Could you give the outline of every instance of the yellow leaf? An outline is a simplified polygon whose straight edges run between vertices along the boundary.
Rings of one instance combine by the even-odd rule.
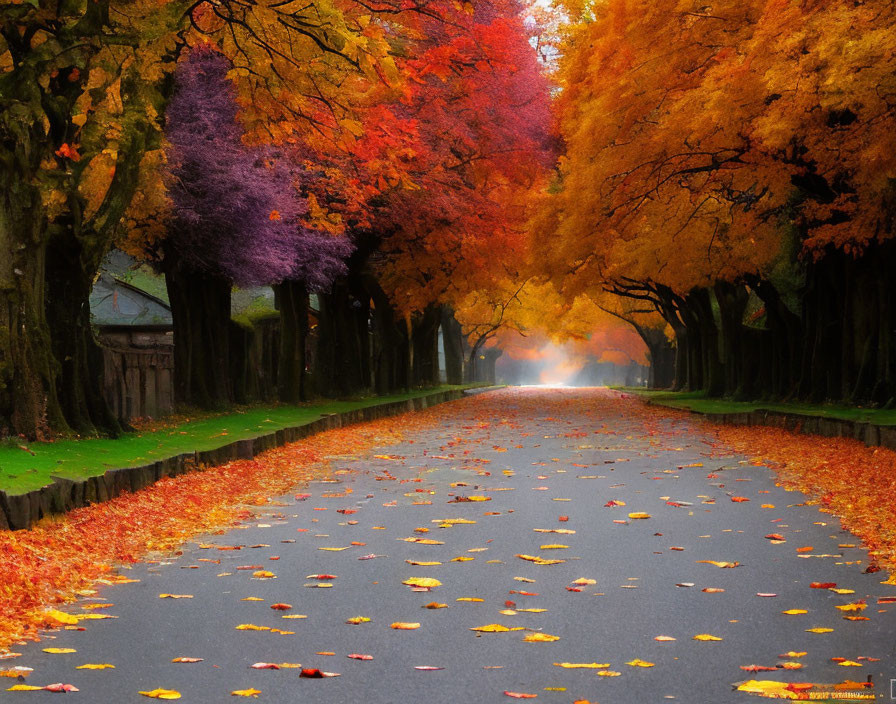
[[[703,641],[720,641],[724,639],[710,634],[698,634],[693,637],[694,640]]]
[[[609,663],[604,664],[594,663],[578,663],[563,662],[559,663],[552,663],[556,666],[568,669],[604,669],[610,667]]]
[[[578,586],[594,585],[596,584],[596,580],[588,578],[578,578],[571,583]]]
[[[866,603],[857,602],[843,605],[838,605],[834,606],[839,610],[848,612],[857,611],[861,611],[868,607]]]
[[[609,670],[599,670],[596,674],[603,677],[617,677],[621,675],[621,672],[617,671]]]
[[[838,663],[839,666],[854,667],[862,667],[862,664],[854,661],[849,660],[845,660]]]
[[[663,635],[659,635],[654,638],[655,641],[662,642],[669,642],[674,641],[677,639],[676,638],[669,636]]]
[[[252,573],[253,578],[265,579],[276,578],[275,574],[269,571],[263,570],[259,570]]]
[[[564,560],[554,560],[546,559],[536,556],[525,554],[517,554],[516,557],[528,561],[532,562],[538,565],[548,565],[559,564],[565,562]]]
[[[43,649],[43,652],[54,654],[66,654],[73,653],[77,652],[76,649],[70,648],[49,647]]]
[[[789,683],[769,680],[748,680],[740,684],[737,688],[738,691],[742,691],[770,698],[789,699],[797,699],[799,695],[787,688]]]
[[[261,691],[256,689],[245,689],[241,690],[235,690],[231,692],[231,695],[236,696],[257,698]]]
[[[653,663],[639,659],[635,659],[626,663],[626,664],[633,667],[639,667],[646,668],[653,667],[655,663]]]
[[[368,617],[358,616],[347,619],[346,623],[353,625],[358,625],[362,623],[370,622],[372,620]]]
[[[78,619],[73,615],[54,609],[46,612],[45,615],[51,619],[59,623],[72,625],[78,623]]]
[[[806,614],[809,612],[804,609],[790,609],[781,612],[782,614],[789,615],[793,615]]]
[[[178,691],[166,689],[158,688],[150,691],[140,691],[139,694],[151,698],[170,700],[180,699],[181,695]]]
[[[544,633],[531,633],[524,636],[523,641],[526,642],[551,642],[559,640],[561,638],[557,636]]]
[[[650,514],[643,512],[633,512],[628,514],[629,519],[647,519],[651,517]]]
[[[412,622],[396,622],[392,623],[390,627],[397,630],[412,630],[416,629],[420,627],[420,623]]]
[[[424,605],[423,608],[432,609],[437,609],[448,608],[447,604],[435,602],[431,602]]]
[[[272,628],[265,626],[259,626],[252,624],[241,624],[235,627],[236,630],[243,630],[264,631],[268,631]]]
[[[485,601],[481,598],[471,597],[461,597],[456,599],[456,601],[463,602],[481,602]]]
[[[568,549],[569,547],[568,545],[558,544],[549,544],[540,546],[540,549],[544,550],[551,549]]]
[[[476,524],[476,520],[471,520],[460,518],[455,518],[453,519],[436,519],[432,520],[433,523],[437,523],[445,525],[463,525]]]
[[[438,561],[420,561],[406,560],[406,564],[407,563],[414,566],[437,566],[443,564]]]
[[[793,658],[797,658],[805,656],[808,653],[805,651],[798,652],[796,651],[789,651],[781,655],[781,657]]]
[[[89,663],[76,667],[76,669],[100,670],[110,668],[108,669],[113,669],[116,667],[114,665],[106,663],[94,664],[96,663]]]
[[[548,610],[544,608],[519,608],[515,610],[520,612],[533,613],[542,613]]]
[[[488,625],[470,628],[469,630],[480,632],[508,632],[511,630],[509,628],[497,623],[489,624]]]
[[[472,495],[466,498],[468,501],[477,502],[481,502],[490,501],[491,497],[480,495]]]
[[[468,556],[459,556],[452,559],[451,562],[460,562],[471,561],[475,559],[475,558]]]
[[[854,590],[842,588],[831,588],[830,591],[839,595],[843,595],[854,594],[855,592]]]
[[[24,684],[16,684],[6,690],[7,691],[33,691],[44,690],[44,687]]]
[[[335,552],[344,550],[349,549],[350,545],[345,547],[319,547],[318,550],[325,551],[331,551]]]
[[[264,601],[264,599],[263,598],[255,597],[247,597],[240,600],[245,601]]]
[[[434,578],[418,577],[405,579],[402,583],[409,586],[425,588],[432,588],[443,585],[440,581]]]
[[[826,633],[833,632],[834,629],[821,627],[815,627],[817,628],[806,629],[806,632],[815,633]]]
[[[160,593],[159,598],[183,599],[186,598],[193,598],[193,595],[178,594]]]

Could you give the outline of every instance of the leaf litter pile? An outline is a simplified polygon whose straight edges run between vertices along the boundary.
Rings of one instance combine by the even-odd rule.
[[[2,534],[2,673],[12,692],[80,692],[96,702],[151,698],[209,702],[231,697],[291,701],[300,686],[302,701],[350,701],[362,690],[370,703],[426,695],[431,701],[531,699],[570,703],[647,700],[734,701],[762,698],[805,699],[835,691],[837,700],[871,700],[893,666],[889,637],[896,586],[883,569],[894,564],[887,505],[874,504],[872,494],[891,484],[893,454],[848,443],[757,429],[705,428],[682,415],[658,410],[605,390],[526,390],[492,392],[416,414],[335,430],[258,457],[160,482],[140,492],[43,522],[31,531]],[[841,530],[837,516],[873,548],[870,557],[858,538]]]

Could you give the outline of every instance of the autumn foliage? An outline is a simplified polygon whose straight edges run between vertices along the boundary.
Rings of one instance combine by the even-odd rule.
[[[893,66],[894,56],[893,5],[885,1],[860,3],[721,2],[708,6],[693,3],[612,1],[604,3],[562,3],[569,20],[561,36],[555,121],[565,147],[554,184],[534,221],[535,245],[547,273],[573,294],[598,287],[644,303],[661,314],[673,329],[677,351],[676,384],[714,394],[798,396],[883,401],[894,397],[893,374],[891,287],[879,266],[893,257]]]

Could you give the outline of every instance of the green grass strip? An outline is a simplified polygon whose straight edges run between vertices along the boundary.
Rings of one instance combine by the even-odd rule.
[[[655,404],[679,409],[690,410],[707,415],[748,412],[756,410],[767,410],[811,416],[871,423],[879,425],[896,425],[896,409],[879,409],[840,405],[793,403],[741,402],[725,399],[709,398],[702,392],[676,392],[661,390],[651,390],[634,387],[613,387],[617,390],[639,395]]]
[[[348,401],[331,401],[298,406],[285,405],[250,407],[244,410],[200,419],[154,431],[130,433],[116,439],[103,438],[63,439],[53,442],[24,444],[13,440],[0,444],[0,489],[11,494],[25,493],[49,484],[53,475],[76,479],[99,475],[110,469],[143,465],[183,453],[214,449],[236,441],[270,433],[282,428],[301,425],[315,421],[325,414],[336,413],[409,399],[451,389],[465,389],[475,385],[443,386],[390,396],[371,397]]]

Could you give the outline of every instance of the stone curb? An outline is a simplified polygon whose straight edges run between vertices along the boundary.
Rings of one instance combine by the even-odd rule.
[[[223,464],[237,459],[250,459],[263,452],[335,428],[425,409],[445,402],[457,400],[465,396],[465,390],[452,389],[405,400],[379,404],[340,413],[327,414],[317,420],[301,425],[288,427],[252,438],[236,441],[214,449],[176,455],[145,465],[107,470],[104,474],[76,480],[54,476],[52,483],[39,489],[20,494],[9,494],[0,490],[0,530],[19,530],[28,528],[41,518],[114,498],[126,492],[134,492],[152,484],[160,479]]]

